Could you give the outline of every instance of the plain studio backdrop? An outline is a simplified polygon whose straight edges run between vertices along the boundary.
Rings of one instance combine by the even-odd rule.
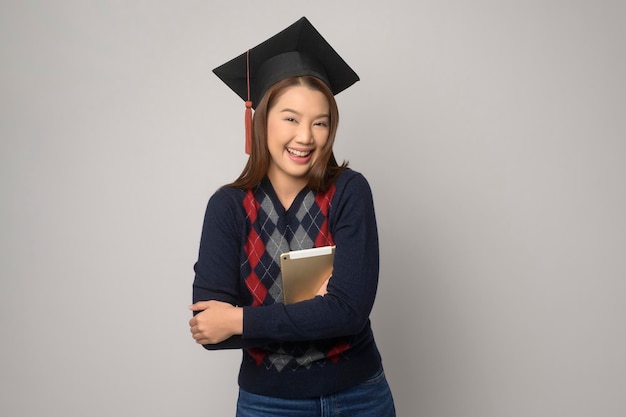
[[[236,178],[244,164],[243,103],[210,71],[306,15],[362,78],[359,83],[337,96],[342,115],[335,153],[368,178],[374,193],[381,243],[381,282],[371,320],[401,417],[621,417],[626,415],[626,83],[626,4],[622,1],[316,1],[39,1],[0,1],[0,414],[4,417],[75,416],[234,416],[240,351],[207,352],[193,342],[187,326],[192,280],[205,204],[217,187]]]

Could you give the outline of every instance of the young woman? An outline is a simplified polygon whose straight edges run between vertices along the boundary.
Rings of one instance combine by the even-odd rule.
[[[239,94],[257,105],[251,128],[250,158],[240,177],[214,194],[207,206],[197,262],[190,327],[194,340],[208,349],[242,348],[243,356],[239,377],[240,390],[237,411],[238,417],[287,416],[395,416],[394,404],[370,325],[369,315],[374,302],[378,279],[378,239],[371,189],[362,175],[336,162],[332,150],[338,123],[338,112],[334,94],[357,81],[359,77],[339,58],[342,67],[337,71],[337,55],[304,17],[279,34],[226,65],[245,66],[245,90]],[[283,304],[280,256],[283,252],[331,245],[336,246],[332,276],[313,298],[291,304]]]

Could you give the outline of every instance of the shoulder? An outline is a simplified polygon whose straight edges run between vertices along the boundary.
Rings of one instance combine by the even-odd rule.
[[[214,193],[210,198],[207,207],[207,213],[211,212],[213,214],[227,213],[232,214],[236,212],[238,207],[242,207],[244,199],[246,195],[246,191],[236,188],[228,186],[224,186],[215,191]]]
[[[243,200],[247,192],[241,189],[229,186],[223,186],[216,190],[210,199],[211,201],[222,202],[237,202]]]
[[[340,213],[353,213],[373,207],[373,197],[371,188],[369,183],[365,176],[359,172],[349,169],[345,169],[340,175],[335,182],[333,196],[330,205],[336,216]]]
[[[336,189],[336,196],[341,196],[345,194],[351,195],[354,194],[360,194],[371,195],[371,188],[368,181],[363,174],[350,168],[346,168],[338,177],[334,185]]]
[[[329,210],[330,227],[336,238],[336,232],[344,226],[351,230],[362,228],[376,228],[376,223],[373,196],[370,186],[365,176],[358,172],[351,169],[346,169],[341,174],[335,183],[335,192],[332,199]]]

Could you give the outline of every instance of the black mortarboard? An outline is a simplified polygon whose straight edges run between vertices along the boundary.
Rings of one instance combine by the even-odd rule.
[[[326,83],[334,94],[341,92],[359,80],[358,76],[309,22],[304,16],[292,25],[255,47],[213,70],[216,75],[247,103],[246,122],[247,138],[245,151],[249,153],[249,141],[251,117],[250,107],[255,108],[267,89],[277,82],[287,77],[308,75],[317,77]]]

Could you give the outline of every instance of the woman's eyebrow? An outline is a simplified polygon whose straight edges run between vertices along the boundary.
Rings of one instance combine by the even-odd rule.
[[[298,116],[302,116],[303,115],[299,112],[290,108],[285,108],[280,111],[282,113],[283,113],[287,112],[292,113]],[[321,114],[316,116],[315,119],[324,118],[324,117],[328,118],[330,117],[329,114],[323,113]]]

